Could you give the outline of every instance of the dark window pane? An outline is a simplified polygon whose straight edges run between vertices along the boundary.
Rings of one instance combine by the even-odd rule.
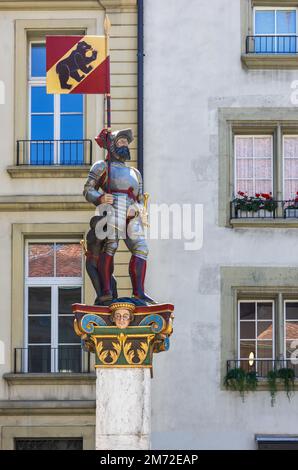
[[[32,44],[31,49],[31,76],[34,77],[45,77],[46,75],[46,49],[45,44]]]
[[[256,11],[255,18],[255,34],[274,34],[275,32],[275,14],[274,10],[258,10],[260,11]]]
[[[253,302],[241,302],[240,305],[240,320],[250,320],[255,319],[255,303]]]
[[[72,314],[72,304],[81,302],[81,287],[62,287],[60,288],[59,289],[59,314]]]
[[[261,339],[272,339],[272,324],[273,323],[269,322],[261,321],[263,322],[258,322],[257,329],[258,337],[259,341]]]
[[[61,100],[60,103],[61,103],[60,107],[61,113],[70,112],[82,113],[83,111],[83,95],[77,94],[63,94],[59,96]]]
[[[60,135],[61,139],[67,139],[65,140],[74,139],[83,139],[83,116],[81,115],[74,115],[68,114],[70,115],[61,115],[61,124]]]
[[[40,315],[44,314],[51,315],[51,287],[29,287],[29,297],[28,314],[31,315],[35,314],[36,315]]]
[[[296,11],[294,10],[279,10],[281,11],[277,11],[277,34],[295,34],[296,32]]]
[[[51,115],[31,115],[31,140],[53,140],[54,136],[54,117],[51,113]]]
[[[82,354],[81,345],[76,346],[59,346],[59,372],[73,372],[78,373],[82,372]]]
[[[296,340],[289,340],[287,341],[286,342],[286,357],[288,358],[295,359],[295,362],[298,358],[298,341]]]
[[[286,338],[289,339],[297,339],[298,341],[298,321],[292,321],[286,323]]]
[[[29,320],[29,343],[51,343],[51,317],[35,316],[37,317],[29,317],[28,322]]]
[[[286,319],[289,320],[298,320],[298,302],[287,302],[286,305]]]
[[[36,244],[29,244],[29,277],[50,277],[54,276],[54,244]]]
[[[46,142],[42,141],[44,139],[40,139],[42,140],[38,142],[31,142],[30,145],[30,164],[33,165],[49,165],[53,164],[54,158],[54,144],[53,142],[45,141]]]
[[[272,341],[258,341],[257,350],[257,355],[258,359],[260,359],[265,358],[270,359],[273,357],[272,350]]]
[[[80,243],[65,243],[63,244],[56,244],[56,277],[82,277],[82,249]]]
[[[264,303],[261,303],[261,302],[257,304],[257,315],[259,320],[271,320],[272,318],[272,312],[273,304],[268,302]]]
[[[255,322],[240,322],[240,338],[243,339],[255,339],[256,335],[255,326]]]
[[[79,165],[83,164],[84,160],[84,142],[79,141],[77,142],[69,142],[65,141],[67,142],[61,142],[60,145],[60,164],[65,165]]]
[[[83,438],[70,438],[56,439],[52,438],[48,439],[34,438],[28,439],[15,439],[15,450],[83,450]]]
[[[80,337],[75,333],[74,328],[74,317],[72,316],[60,316],[59,319],[59,343],[80,343]]]
[[[50,95],[46,93],[46,87],[44,86],[32,86],[31,89],[31,112],[34,113],[53,113],[54,111],[54,100],[53,95]]]
[[[255,357],[256,350],[255,352],[255,342],[253,341],[241,341],[240,344],[240,358],[244,359],[248,359],[251,353],[253,353]]]
[[[29,346],[28,351],[28,373],[47,373],[51,372],[51,346]]]

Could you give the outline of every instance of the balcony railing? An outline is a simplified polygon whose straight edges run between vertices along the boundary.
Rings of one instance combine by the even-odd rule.
[[[260,205],[255,211],[253,206],[245,208],[243,205],[236,201],[231,201],[231,218],[234,219],[292,219],[298,219],[298,203],[293,202],[293,200],[274,201],[270,204],[270,210],[265,208]]]
[[[17,140],[17,165],[72,165],[76,166],[83,165],[91,165],[92,161],[92,139],[82,139],[80,140]]]
[[[298,364],[294,364],[291,359],[256,359],[252,360],[246,359],[239,359],[235,360],[227,360],[227,373],[231,370],[236,368],[240,368],[247,372],[256,372],[258,378],[266,378],[269,371],[277,371],[281,369],[288,368],[293,370],[296,378],[298,378]]]
[[[295,54],[298,52],[297,41],[298,36],[292,35],[287,36],[285,35],[257,35],[251,36],[252,35],[246,37],[246,53],[249,54]]]
[[[79,343],[77,346],[72,346],[62,345],[57,348],[51,348],[50,346],[40,345],[29,346],[28,348],[15,348],[14,353],[14,373],[90,373],[90,352],[84,351]]]

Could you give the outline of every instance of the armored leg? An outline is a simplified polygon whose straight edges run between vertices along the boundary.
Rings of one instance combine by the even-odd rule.
[[[132,256],[129,265],[129,272],[131,280],[133,292],[133,296],[137,298],[141,299],[149,303],[154,303],[156,302],[145,293],[144,285],[145,281],[147,263],[148,249],[145,237],[141,236],[137,239],[133,239],[127,238],[125,241],[126,245],[131,252]]]

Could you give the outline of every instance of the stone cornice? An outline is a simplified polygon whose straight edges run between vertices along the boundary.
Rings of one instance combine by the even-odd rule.
[[[55,400],[51,401],[29,400],[4,400],[0,402],[0,415],[23,415],[28,416],[28,414],[33,415],[79,415],[77,414],[85,415],[89,414],[93,415],[95,412],[95,400]]]
[[[118,9],[136,9],[137,7],[137,0],[99,0],[99,2],[102,6],[103,8],[107,10]]]
[[[12,0],[0,0],[0,10],[36,10],[34,11],[43,10],[102,10],[103,8],[98,0]]]
[[[72,210],[76,211],[87,210],[92,211],[93,206],[85,200],[83,196],[79,195],[13,195],[9,196],[0,196],[0,212],[21,211],[45,211],[43,210],[52,211],[68,211]]]
[[[83,374],[75,373],[55,373],[47,374],[35,373],[19,374],[7,373],[3,375],[3,379],[5,379],[9,385],[30,385],[28,386],[37,385],[91,385],[95,384],[96,379],[96,375],[93,373],[87,373]]]
[[[137,9],[137,0],[0,0],[0,10],[76,10],[94,10],[133,9]]]

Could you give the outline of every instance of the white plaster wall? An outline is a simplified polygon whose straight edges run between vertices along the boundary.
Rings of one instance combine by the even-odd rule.
[[[255,449],[254,435],[259,433],[298,434],[298,396],[294,397],[290,404],[284,394],[279,394],[274,409],[270,405],[269,392],[258,392],[247,397],[244,405],[238,395],[220,390],[220,266],[298,266],[297,229],[231,229],[218,227],[218,138],[217,107],[290,107],[291,81],[298,79],[298,71],[248,71],[241,68],[241,46],[240,0],[146,0],[145,8],[145,188],[152,196],[152,202],[204,204],[204,244],[200,251],[185,251],[181,240],[150,241],[150,263],[147,291],[161,301],[169,301],[175,304],[176,317],[170,352],[156,356],[152,386],[153,401],[152,444],[155,449]]]

